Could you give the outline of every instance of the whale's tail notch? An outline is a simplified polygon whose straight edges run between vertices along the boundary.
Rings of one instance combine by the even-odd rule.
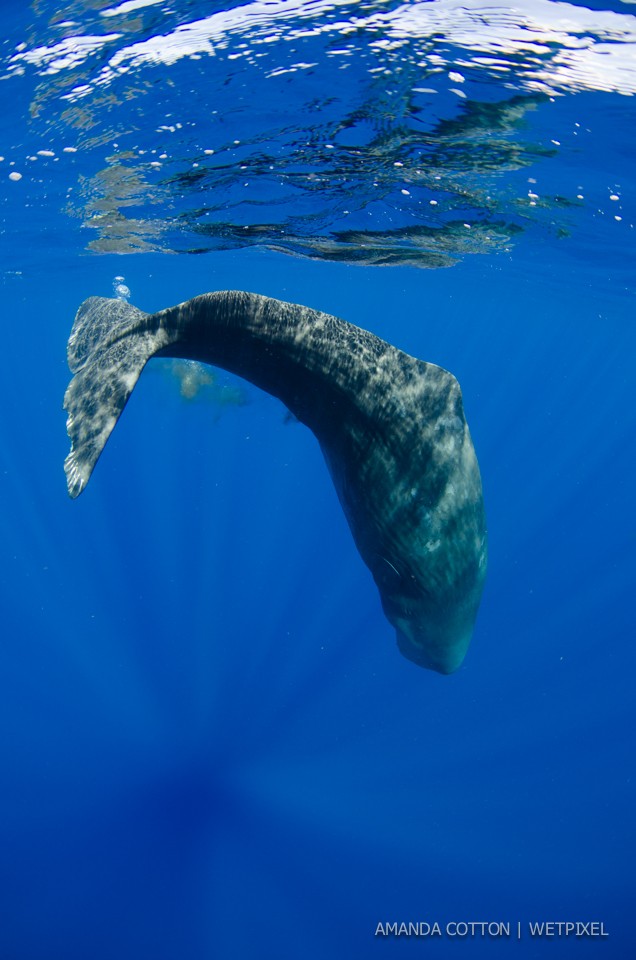
[[[69,495],[74,499],[82,492],[103,449],[147,361],[162,345],[162,332],[146,322],[150,316],[124,301],[95,297],[83,301],[77,313],[68,344],[68,364],[74,375],[65,393],[64,407],[68,414],[67,431],[71,441],[71,450],[64,463]]]

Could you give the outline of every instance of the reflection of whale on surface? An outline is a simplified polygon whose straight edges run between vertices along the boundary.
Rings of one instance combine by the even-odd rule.
[[[91,297],[80,306],[68,344],[68,362],[74,374],[65,396],[71,451],[65,462],[69,494],[74,498],[83,490],[98,458],[147,361],[154,355],[196,359],[234,372],[281,399],[292,413],[312,430],[319,441],[360,554],[374,576],[387,618],[395,626],[400,650],[414,662],[446,674],[458,668],[464,657],[474,625],[486,569],[486,533],[480,474],[465,418],[459,385],[448,371],[407,355],[363,329],[311,309],[244,292],[226,291],[207,294],[152,315],[121,301]]]

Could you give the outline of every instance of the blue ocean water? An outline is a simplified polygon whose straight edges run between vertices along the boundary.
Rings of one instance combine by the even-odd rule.
[[[2,641],[0,645],[0,957],[4,960],[169,960],[411,957],[629,958],[636,942],[633,916],[635,475],[636,447],[634,290],[636,18],[629,3],[481,5],[472,0],[205,2],[74,0],[63,8],[37,0],[3,7],[0,167],[3,333],[0,436]],[[421,670],[400,656],[370,574],[358,556],[316,441],[276,400],[219,371],[193,397],[183,397],[184,369],[153,361],[144,373],[82,497],[69,501],[64,482],[66,343],[78,304],[89,295],[111,296],[117,283],[128,286],[132,303],[150,312],[213,289],[248,289],[340,316],[457,375],[482,472],[490,542],[489,574],[472,644],[464,666],[449,678]],[[530,935],[529,923],[601,922],[607,937]],[[440,936],[381,935],[378,924],[439,923]],[[494,936],[448,924],[509,923],[511,936]]]

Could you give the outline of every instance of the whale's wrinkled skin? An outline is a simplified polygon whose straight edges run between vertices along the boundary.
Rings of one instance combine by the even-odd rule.
[[[70,497],[81,494],[99,456],[148,359],[159,356],[193,359],[232,371],[279,398],[299,421],[307,425],[318,439],[358,549],[378,586],[385,615],[395,628],[400,651],[413,662],[442,673],[452,673],[463,661],[472,633],[486,573],[487,539],[480,472],[465,418],[460,388],[452,373],[408,355],[361,328],[306,307],[240,291],[222,291],[203,295],[158,313],[147,314],[122,301],[91,297],[80,305],[68,344],[68,363],[74,374],[64,397],[72,448],[64,464]]]

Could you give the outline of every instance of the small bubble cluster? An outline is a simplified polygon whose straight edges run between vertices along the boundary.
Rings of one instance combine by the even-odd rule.
[[[115,298],[123,301],[128,302],[131,295],[131,292],[129,288],[125,283],[125,278],[122,276],[116,276],[113,281],[113,292]]]

